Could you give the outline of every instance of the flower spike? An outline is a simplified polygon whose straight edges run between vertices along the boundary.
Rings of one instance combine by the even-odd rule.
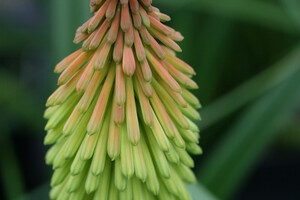
[[[183,183],[193,183],[196,179],[191,169],[195,165],[189,153],[197,155],[202,153],[202,149],[198,146],[199,140],[199,130],[195,122],[201,119],[197,109],[201,108],[200,102],[189,90],[198,88],[197,84],[190,78],[196,73],[193,68],[177,57],[175,52],[181,52],[181,47],[176,43],[183,40],[183,35],[163,23],[171,18],[152,5],[152,0],[90,0],[90,10],[94,15],[77,29],[73,43],[82,45],[80,49],[71,54],[56,65],[54,72],[60,74],[58,81],[59,88],[48,98],[44,116],[48,121],[45,128],[47,132],[44,143],[51,146],[46,155],[46,163],[53,166],[54,171],[51,181],[50,199],[64,199],[125,200],[138,199],[161,200],[170,199],[187,200],[191,199]]]

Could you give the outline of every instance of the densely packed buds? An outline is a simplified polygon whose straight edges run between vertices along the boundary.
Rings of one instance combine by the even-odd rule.
[[[176,57],[175,52],[180,52],[181,48],[175,43],[184,39],[180,33],[162,23],[171,19],[151,5],[152,0],[90,0],[90,6],[93,16],[77,29],[74,43],[83,45],[80,49],[63,59],[55,68],[55,72],[60,74],[58,81],[59,87],[49,98],[46,104],[45,118],[47,119],[45,144],[52,145],[46,156],[46,162],[53,166],[54,172],[51,181],[52,188],[50,194],[50,199],[68,200],[93,199],[97,200],[114,199],[134,200],[149,199],[191,199],[183,183],[191,183],[195,181],[195,177],[190,168],[195,165],[188,153],[195,154],[201,154],[202,150],[198,145],[199,129],[193,121],[201,119],[196,109],[201,108],[198,99],[188,90],[198,88],[196,83],[190,78],[196,73],[189,65]]]

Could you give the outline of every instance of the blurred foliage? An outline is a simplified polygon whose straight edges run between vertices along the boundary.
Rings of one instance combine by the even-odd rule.
[[[171,26],[183,33],[185,39],[181,44],[183,51],[179,56],[195,67],[198,75],[195,79],[201,89],[195,92],[204,105],[200,112],[203,119],[199,126],[202,131],[202,144],[205,154],[201,157],[195,157],[196,163],[195,171],[199,179],[199,184],[188,187],[194,198],[207,200],[220,199],[234,199],[253,171],[274,145],[278,144],[277,148],[292,148],[299,156],[300,136],[299,116],[300,98],[300,46],[299,42],[300,28],[300,4],[298,0],[171,0],[153,0],[154,4],[172,17]],[[42,143],[44,121],[42,117],[45,99],[55,87],[56,76],[52,73],[53,65],[77,47],[71,42],[76,28],[88,18],[88,0],[64,0],[40,1],[5,0],[0,2],[0,109],[0,143],[2,147],[0,173],[3,198],[24,200],[47,199],[48,183],[38,183],[42,185],[27,186],[29,177],[42,176],[45,182],[49,179],[50,169],[45,169],[43,160],[35,159],[35,155],[27,155],[28,151],[19,152],[24,138],[36,138],[38,143]],[[35,169],[43,168],[29,176],[22,167],[28,158],[36,161],[28,166],[37,165]],[[40,146],[30,147],[42,155],[45,150]]]

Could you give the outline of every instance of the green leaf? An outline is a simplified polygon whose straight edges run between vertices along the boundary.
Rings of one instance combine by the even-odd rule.
[[[274,29],[283,31],[288,33],[297,34],[299,30],[298,28],[300,24],[295,23],[293,19],[279,6],[273,3],[262,1],[249,1],[245,2],[238,0],[184,0],[186,1],[179,0],[175,0],[171,1],[167,0],[161,0],[158,4],[180,8],[184,6],[188,7],[190,9],[201,11],[213,14],[222,17],[224,17],[239,21],[256,24]]]
[[[284,58],[275,64],[238,87],[231,92],[222,97],[218,99],[214,102],[206,106],[201,110],[201,114],[203,119],[198,125],[203,129],[207,128],[214,124],[220,120],[241,108],[243,106],[269,91],[282,83],[300,70],[299,60],[300,54],[300,46],[297,46]]]
[[[202,103],[210,101],[212,97],[214,92],[218,86],[220,78],[226,69],[222,63],[226,60],[226,58],[229,54],[228,47],[234,38],[233,34],[234,27],[232,23],[228,22],[220,23],[221,22],[215,19],[209,21],[209,25],[204,29],[205,33],[201,32],[203,38],[206,38],[195,44],[200,50],[201,54],[198,53],[198,51],[195,51],[197,55],[195,55],[199,60],[196,66],[202,66],[198,68],[195,68],[197,75],[195,79],[200,88],[196,91],[195,91]],[[193,46],[193,44],[190,45]]]
[[[262,154],[264,150],[273,140],[277,138],[279,132],[278,129],[284,125],[294,112],[296,106],[299,102],[300,98],[300,70],[296,70],[289,78],[285,78],[280,85],[268,93],[252,105],[239,119],[229,132],[227,137],[220,143],[207,161],[199,171],[198,176],[203,184],[205,185],[221,199],[228,199],[238,187],[247,174],[253,167]],[[295,60],[296,58],[299,59],[299,49],[297,49],[298,57],[292,57],[294,60],[290,62],[299,67],[300,63]],[[238,101],[240,97],[236,96],[236,100],[231,102],[234,104]],[[257,89],[264,86],[262,85],[257,85]],[[281,65],[285,66],[286,62],[282,62]],[[295,51],[292,55],[296,56]]]
[[[194,200],[217,200],[217,198],[209,191],[200,183],[196,184],[190,185],[186,185],[187,188],[191,195]]]
[[[72,42],[74,34],[73,34],[75,30],[72,30],[71,26],[73,21],[72,20],[72,16],[75,16],[75,13],[73,9],[75,7],[73,2],[69,0],[63,0],[65,1],[58,0],[54,0],[52,1],[51,2],[51,28],[52,32],[51,33],[52,46],[53,50],[54,58],[63,58],[63,56],[66,56],[71,53],[72,45],[73,47]]]
[[[298,30],[300,30],[300,2],[297,0],[281,0],[282,5],[283,5],[287,12],[290,16],[293,21],[297,24]]]
[[[1,147],[2,149],[0,152],[0,167],[1,181],[3,184],[3,191],[6,198],[10,200],[15,199],[20,196],[22,195],[25,190],[25,187],[20,167],[17,157],[13,148],[13,144],[8,140],[6,140],[1,143]]]

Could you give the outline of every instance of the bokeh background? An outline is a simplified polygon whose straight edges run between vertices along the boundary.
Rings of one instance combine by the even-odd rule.
[[[178,55],[192,65],[198,74],[195,80],[199,85],[199,90],[194,91],[201,101],[203,106],[201,110],[202,120],[199,124],[201,131],[201,144],[205,154],[194,158],[196,163],[195,172],[198,179],[198,184],[189,188],[196,199],[207,200],[214,199],[255,200],[296,200],[300,199],[300,0],[153,0],[154,4],[173,18],[168,24],[178,30],[186,37],[180,44],[184,52]],[[51,168],[45,165],[44,156],[47,148],[43,144],[45,119],[42,118],[46,99],[55,88],[57,76],[53,72],[55,64],[77,48],[72,42],[76,28],[90,16],[88,0],[0,0],[0,7],[0,199],[9,200],[17,199],[41,200],[48,199],[49,181],[51,174]]]

